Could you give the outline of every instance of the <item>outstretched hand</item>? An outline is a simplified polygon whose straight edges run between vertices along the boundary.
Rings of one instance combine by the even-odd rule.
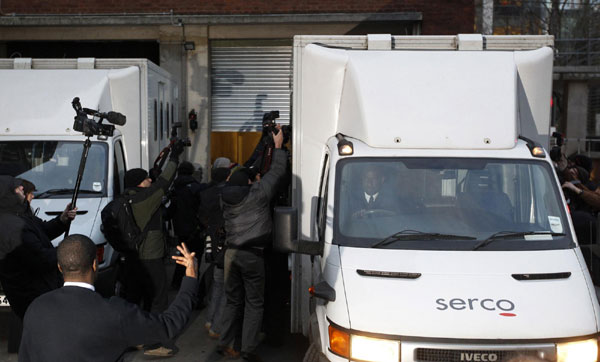
[[[185,244],[186,243],[182,243],[176,247],[181,254],[181,256],[171,256],[176,262],[178,264],[186,267],[186,276],[198,279],[198,265],[197,260],[195,256],[195,252],[190,253]]]

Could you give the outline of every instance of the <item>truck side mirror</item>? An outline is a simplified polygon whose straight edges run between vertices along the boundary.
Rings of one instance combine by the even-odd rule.
[[[297,209],[294,207],[276,207],[274,211],[273,241],[274,249],[277,251],[284,253],[296,253],[312,255],[322,255],[323,249],[323,241],[317,241],[297,240],[298,231],[297,222]]]

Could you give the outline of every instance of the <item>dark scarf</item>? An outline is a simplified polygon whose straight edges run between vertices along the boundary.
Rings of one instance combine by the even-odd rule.
[[[0,260],[4,259],[5,257],[22,243],[22,232],[25,224],[22,218],[19,216],[25,213],[27,209],[27,204],[13,191],[21,184],[18,180],[11,176],[0,176],[0,227],[2,231],[0,233]]]

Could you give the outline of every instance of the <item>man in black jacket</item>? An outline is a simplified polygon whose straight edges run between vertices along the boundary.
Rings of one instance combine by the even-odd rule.
[[[221,352],[230,357],[236,357],[240,354],[231,347],[236,335],[238,320],[243,314],[241,349],[242,356],[249,361],[261,361],[255,353],[257,347],[263,314],[265,274],[263,248],[271,243],[272,220],[270,203],[275,193],[277,184],[284,175],[287,161],[286,152],[281,149],[283,141],[283,132],[279,129],[278,133],[273,135],[275,148],[270,169],[261,180],[252,183],[247,170],[243,168],[234,172],[230,177],[227,186],[222,190],[223,212],[226,235],[225,272],[225,292],[227,300],[223,316],[223,328],[219,343]]]
[[[170,198],[169,215],[172,218],[174,230],[179,242],[185,242],[189,249],[198,255],[202,255],[204,246],[203,233],[203,225],[201,225],[199,217],[200,199],[200,194],[208,185],[199,183],[193,176],[194,167],[189,161],[184,161],[179,164],[177,175],[173,183],[173,191]],[[176,266],[171,284],[175,287],[179,287],[185,270],[182,267]]]
[[[12,309],[22,320],[28,307],[35,298],[62,285],[62,278],[57,268],[56,250],[50,241],[64,233],[69,220],[74,220],[77,209],[69,210],[69,204],[63,213],[52,220],[46,222],[35,216],[29,209],[29,204],[25,202],[25,196],[20,181],[11,176],[0,176],[0,227],[2,231],[0,235],[0,280]]]
[[[177,247],[183,256],[172,256],[177,263],[186,267],[186,275],[176,299],[166,311],[159,315],[148,313],[118,297],[105,299],[95,292],[93,285],[97,272],[96,248],[92,240],[82,234],[73,234],[63,240],[58,248],[58,266],[63,274],[65,282],[63,287],[39,297],[30,307],[25,317],[23,337],[19,353],[19,361],[25,362],[86,361],[115,361],[121,359],[127,347],[158,342],[176,336],[186,324],[192,311],[193,303],[197,290],[197,262],[194,253],[190,253],[184,244]]]

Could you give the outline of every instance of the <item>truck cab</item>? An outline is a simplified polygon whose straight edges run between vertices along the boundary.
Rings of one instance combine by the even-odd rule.
[[[275,211],[275,245],[278,250],[292,252],[292,329],[308,335],[311,342],[305,361],[505,361],[526,356],[545,361],[598,361],[599,308],[595,290],[580,250],[553,164],[547,153],[552,60],[551,39],[503,37],[504,49],[493,49],[494,36],[473,47],[476,36],[454,37],[458,49],[430,51],[415,48],[431,46],[432,37],[388,37],[388,49],[380,45],[386,36],[320,39],[295,38],[294,166],[293,205]],[[344,48],[326,46],[344,44]]]
[[[75,112],[71,103],[75,97],[80,98],[83,107],[105,112],[116,111],[127,117],[125,124],[116,126],[113,136],[95,136],[90,138],[91,144],[76,205],[78,210],[76,219],[71,224],[70,233],[79,233],[90,237],[97,245],[99,272],[96,289],[105,296],[113,295],[117,286],[115,265],[119,257],[106,241],[101,231],[101,211],[107,203],[124,191],[124,177],[126,170],[139,167],[148,170],[163,148],[170,143],[169,130],[179,117],[177,84],[169,73],[146,59],[101,59],[89,58],[67,59],[41,59],[20,58],[16,59],[0,59],[0,118],[2,125],[0,132],[0,174],[23,178],[34,183],[36,188],[31,206],[41,219],[50,220],[61,213],[72,199],[86,137],[74,128]],[[52,241],[55,246],[62,241],[60,237]]]

